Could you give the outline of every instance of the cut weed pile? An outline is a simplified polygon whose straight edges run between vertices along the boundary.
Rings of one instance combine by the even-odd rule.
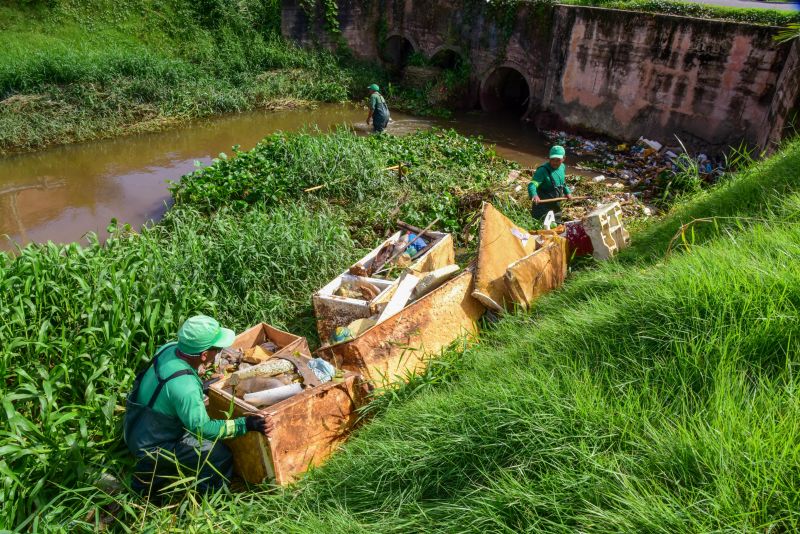
[[[176,495],[175,507],[148,506],[126,491],[110,496],[95,485],[103,471],[124,477],[131,465],[120,439],[118,406],[135,372],[188,314],[210,311],[238,329],[263,319],[306,335],[312,329],[308,300],[312,291],[360,255],[354,240],[371,246],[379,233],[351,234],[374,201],[407,190],[423,221],[436,216],[437,198],[412,180],[426,177],[480,192],[503,181],[508,167],[497,161],[481,179],[471,177],[472,165],[494,161],[492,154],[448,132],[409,135],[399,156],[373,138],[358,138],[343,131],[326,136],[272,136],[251,152],[217,162],[176,189],[178,204],[162,224],[134,236],[120,229],[108,247],[29,247],[18,259],[5,258],[0,273],[0,354],[3,373],[2,492],[4,524],[31,529],[94,529],[116,507],[115,529],[131,531],[206,528],[228,531],[354,532],[463,531],[504,532],[589,530],[603,532],[794,531],[800,526],[800,406],[797,379],[800,291],[800,140],[639,233],[627,258],[575,274],[562,289],[542,298],[530,313],[511,314],[483,332],[479,345],[447,353],[424,375],[382,397],[370,410],[375,417],[326,465],[289,489],[258,488],[239,494],[220,493],[204,499],[192,493]],[[335,154],[361,153],[376,170],[393,159],[422,154],[405,179],[391,173],[373,178],[380,187],[370,192],[366,175],[339,189]],[[676,229],[697,215],[737,217],[690,238],[665,259],[663,254]],[[224,176],[273,168],[256,181],[281,185],[244,199],[238,181]],[[280,151],[284,144],[306,153],[296,161]],[[316,167],[328,160],[326,172],[306,177],[306,165]],[[311,196],[302,188],[322,183],[327,185]],[[424,156],[429,145],[438,159],[428,165]],[[454,230],[470,222],[458,211]],[[386,201],[381,215],[395,206]],[[276,199],[261,195],[275,189]],[[757,197],[737,197],[758,190]]]

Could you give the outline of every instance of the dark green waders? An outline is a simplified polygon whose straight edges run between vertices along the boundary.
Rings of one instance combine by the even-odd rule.
[[[549,203],[532,204],[531,213],[534,218],[543,221],[549,211],[553,211],[557,221],[560,221],[561,213],[560,202],[551,202]],[[564,196],[562,188],[556,187],[552,191],[539,193],[540,200],[544,200]]]
[[[373,111],[373,115],[372,119],[373,123],[373,131],[376,133],[380,133],[384,131],[389,121],[390,114],[384,98],[381,96],[380,100]]]
[[[178,479],[188,475],[197,475],[197,489],[202,492],[221,488],[233,475],[233,459],[231,451],[224,443],[205,439],[201,441],[185,430],[180,419],[154,411],[153,406],[166,383],[180,376],[191,374],[190,370],[177,371],[163,380],[158,372],[158,357],[175,343],[164,346],[155,357],[152,363],[159,383],[147,405],[141,404],[138,397],[141,379],[147,369],[138,375],[126,403],[126,412],[124,420],[124,438],[129,449],[137,459],[131,487],[140,494],[156,495],[159,490]]]

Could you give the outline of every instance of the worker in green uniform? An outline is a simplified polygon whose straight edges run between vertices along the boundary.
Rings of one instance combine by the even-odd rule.
[[[369,112],[366,122],[368,126],[372,120],[373,128],[373,132],[378,133],[383,132],[387,125],[390,117],[389,110],[384,97],[380,93],[379,85],[373,84],[368,87],[369,95]]]
[[[186,320],[178,331],[178,341],[166,344],[158,350],[150,365],[136,377],[132,390],[127,398],[124,422],[124,439],[129,449],[137,459],[132,488],[142,494],[156,495],[159,489],[176,480],[180,475],[195,474],[198,480],[197,487],[201,492],[221,488],[232,476],[233,459],[231,451],[221,440],[240,436],[251,430],[266,434],[272,429],[272,422],[261,415],[251,415],[231,420],[211,420],[207,414],[204,402],[203,385],[197,371],[201,366],[213,364],[215,357],[220,350],[231,345],[235,336],[232,330],[221,328],[218,322],[211,317],[200,315]]]
[[[551,209],[560,220],[560,202],[542,203],[543,200],[561,197],[572,199],[571,190],[565,181],[565,166],[563,162],[565,158],[565,150],[562,146],[554,145],[549,152],[549,162],[542,164],[536,169],[528,186],[529,197],[533,202],[531,214],[534,218],[542,220]]]

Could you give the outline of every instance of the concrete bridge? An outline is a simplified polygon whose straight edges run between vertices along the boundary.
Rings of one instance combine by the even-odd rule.
[[[643,136],[674,142],[673,133],[692,145],[722,149],[741,140],[765,148],[781,139],[787,119],[800,107],[800,45],[774,45],[775,28],[745,24],[596,8],[525,2],[513,8],[477,0],[338,0],[340,35],[326,30],[323,2],[319,2],[310,17],[297,0],[283,0],[282,30],[284,35],[305,45],[320,45],[332,48],[347,46],[355,56],[400,68],[415,51],[447,68],[462,60],[469,63],[471,79],[464,106],[492,111],[509,110],[541,127],[578,128],[629,140]]]

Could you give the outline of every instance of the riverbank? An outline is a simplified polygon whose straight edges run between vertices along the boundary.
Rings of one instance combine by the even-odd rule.
[[[323,468],[289,491],[257,489],[203,499],[176,492],[180,510],[144,505],[127,491],[107,495],[101,482],[105,473],[126,481],[132,463],[121,444],[119,411],[134,374],[190,313],[208,312],[238,330],[262,320],[313,338],[314,326],[309,295],[379,240],[395,216],[421,226],[435,218],[467,248],[474,245],[474,217],[481,200],[490,200],[526,228],[532,225],[526,208],[505,194],[510,166],[477,141],[446,132],[424,132],[399,138],[358,137],[342,129],[328,136],[272,135],[255,150],[199,171],[175,187],[176,205],[160,224],[137,233],[119,225],[106,245],[31,246],[15,259],[0,254],[0,360],[3,427],[3,525],[31,528],[34,523],[92,529],[105,520],[160,530],[204,522],[222,530],[277,528],[294,531],[336,530],[344,525],[366,531],[580,529],[615,531],[667,524],[674,531],[781,527],[790,530],[798,524],[797,457],[783,446],[796,440],[796,335],[800,279],[788,258],[797,257],[800,143],[677,206],[671,214],[633,234],[633,246],[620,260],[573,275],[564,289],[544,298],[530,314],[510,315],[482,335],[480,346],[447,353],[428,373],[370,405],[375,418]],[[671,238],[684,224],[701,216],[716,223],[695,225],[669,250]],[[401,176],[385,167],[412,161],[410,172]],[[309,196],[303,189],[325,184]],[[767,482],[777,491],[763,494]]]
[[[162,129],[199,117],[257,109],[287,109],[314,105],[318,102],[340,102],[362,97],[367,84],[380,77],[380,72],[326,52],[302,50],[279,38],[280,10],[275,2],[257,1],[233,4],[189,3],[179,0],[154,3],[139,0],[117,3],[94,0],[90,2],[60,2],[0,7],[0,46],[5,51],[0,60],[0,154],[40,149],[47,146]]]
[[[325,51],[300,49],[280,37],[280,4],[275,0],[252,0],[236,3],[130,0],[124,2],[55,0],[0,6],[0,110],[0,155],[35,150],[54,145],[167,129],[198,118],[257,109],[275,110],[314,106],[317,102],[339,102],[362,99],[367,83],[385,84],[390,76],[378,66],[353,62],[345,46],[335,55]],[[781,24],[800,19],[800,15],[767,10],[738,10],[644,0],[607,2],[591,0],[591,4],[625,9],[662,12],[766,24]],[[389,89],[392,108],[420,114],[445,114],[449,99],[425,91],[394,88]],[[458,91],[468,70],[449,81]]]

